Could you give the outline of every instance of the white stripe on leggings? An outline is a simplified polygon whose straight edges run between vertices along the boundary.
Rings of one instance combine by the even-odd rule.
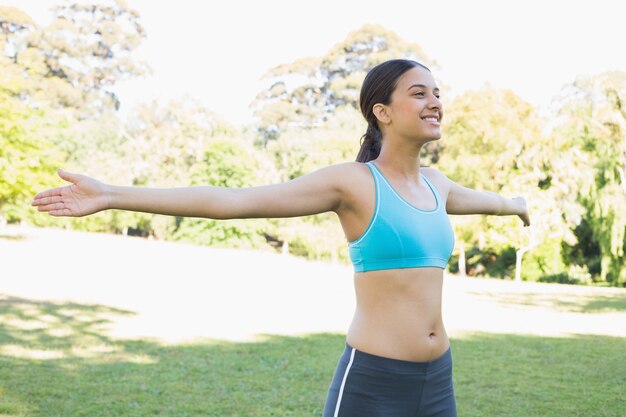
[[[344,388],[348,374],[349,371],[353,362],[354,357],[355,353],[355,348],[352,348],[350,359],[346,369],[344,375],[338,396],[338,397],[334,414],[334,417],[337,417],[338,415],[339,410],[342,397]]]

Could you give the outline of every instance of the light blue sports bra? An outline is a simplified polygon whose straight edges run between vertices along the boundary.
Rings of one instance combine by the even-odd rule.
[[[349,243],[349,253],[356,272],[402,268],[437,267],[444,269],[454,247],[454,234],[445,209],[445,205],[436,189],[424,175],[420,174],[435,196],[436,206],[433,210],[421,210],[410,204],[399,195],[376,166],[371,162],[367,162],[374,179],[376,196],[374,213],[366,230],[358,239]]]

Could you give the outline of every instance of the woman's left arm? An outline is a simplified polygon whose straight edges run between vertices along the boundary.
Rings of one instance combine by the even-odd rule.
[[[530,226],[530,221],[526,201],[522,196],[510,198],[504,197],[494,192],[488,191],[479,191],[465,187],[451,180],[442,173],[439,173],[448,185],[449,190],[446,203],[446,210],[448,214],[477,214],[498,215],[502,216],[507,215],[515,215],[519,216],[525,226]]]

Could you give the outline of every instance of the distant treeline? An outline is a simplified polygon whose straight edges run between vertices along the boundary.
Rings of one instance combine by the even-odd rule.
[[[125,121],[116,114],[120,104],[112,89],[119,80],[141,75],[148,66],[133,57],[133,51],[145,36],[138,13],[119,2],[94,2],[56,6],[56,20],[43,28],[18,8],[0,7],[0,176],[0,216],[8,221],[100,232],[121,233],[214,246],[276,250],[314,259],[347,261],[347,244],[335,215],[327,214],[294,219],[216,220],[109,211],[79,219],[55,218],[38,214],[29,203],[38,190],[62,185],[55,172],[60,167],[118,185],[165,187],[200,185],[243,187],[287,181],[321,167],[355,159],[366,125],[358,111],[358,92],[365,73],[376,64],[390,58],[409,57],[430,66],[436,77],[439,67],[415,44],[380,26],[368,25],[357,30],[320,57],[308,57],[275,67],[266,75],[274,82],[252,102],[257,120],[248,126],[233,126],[193,101],[173,101],[168,104],[144,103]],[[445,109],[442,139],[423,148],[422,164],[434,166],[455,181],[467,187],[527,198],[533,226],[524,229],[516,216],[451,216],[457,239],[450,272],[565,283],[626,285],[626,73],[610,72],[579,78],[555,97],[553,114],[547,117],[510,91],[487,87],[446,100],[445,80],[440,81]]]

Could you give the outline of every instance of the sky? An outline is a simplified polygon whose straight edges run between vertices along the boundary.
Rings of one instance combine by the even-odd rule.
[[[269,68],[309,56],[320,56],[365,24],[379,24],[395,32],[406,41],[418,43],[430,59],[437,62],[436,77],[451,88],[444,102],[465,91],[479,89],[487,83],[495,87],[509,88],[542,111],[548,109],[551,99],[566,85],[582,75],[590,75],[612,70],[626,71],[626,26],[623,22],[626,7],[613,0],[542,0],[507,1],[487,0],[385,0],[318,0],[314,1],[282,0],[177,1],[127,0],[127,4],[139,12],[147,37],[135,55],[148,63],[152,70],[151,76],[120,83],[116,90],[122,102],[121,113],[127,113],[139,103],[155,99],[166,101],[172,98],[193,97],[232,123],[248,123],[252,116],[249,105],[268,82],[261,77]],[[49,7],[63,0],[0,0],[2,5],[19,7],[44,26],[50,19]]]

